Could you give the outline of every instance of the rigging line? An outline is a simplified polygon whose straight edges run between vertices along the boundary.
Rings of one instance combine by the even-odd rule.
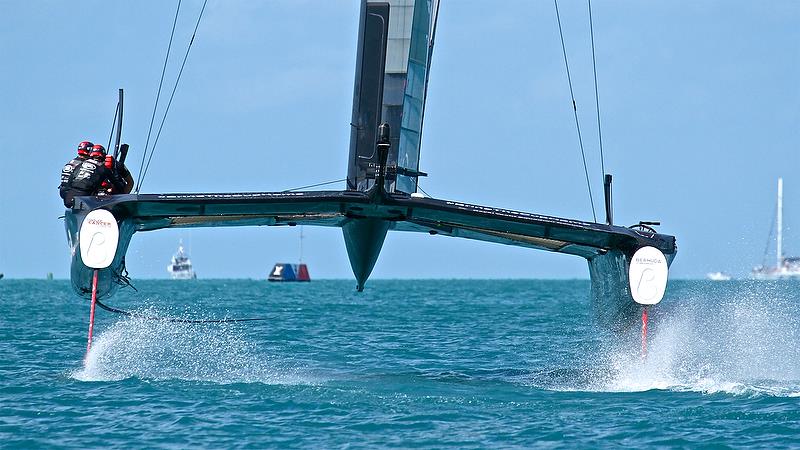
[[[139,319],[161,321],[173,323],[186,323],[191,324],[214,323],[226,323],[269,320],[267,318],[242,318],[220,319],[184,319],[169,317],[148,316],[108,306],[104,304],[99,300],[95,300],[96,305],[109,312]]]
[[[116,122],[117,116],[119,112],[119,101],[116,106],[115,112],[113,120],[110,134],[108,144],[106,148],[106,149],[110,148],[111,141],[113,136],[116,125]]]
[[[605,174],[603,145],[601,129],[601,123],[599,103],[599,99],[598,86],[596,65],[595,48],[593,29],[593,24],[591,0],[588,0],[589,19],[590,25],[590,30],[592,53],[592,57],[595,93],[597,118],[598,133],[601,165],[601,180]]]
[[[421,192],[427,196],[427,197],[432,198],[419,184],[417,184],[417,188],[421,191],[423,191]]]
[[[159,129],[150,152],[147,163],[141,176],[141,180],[139,184],[140,189],[147,172],[159,139],[168,113],[180,80],[191,48],[195,38],[205,9],[207,4],[208,0],[205,0],[202,7],[199,15],[191,38],[186,51],[177,77],[167,105],[164,112]]]
[[[174,36],[174,34],[181,4],[181,0],[178,0],[177,7],[174,19],[171,33],[165,58],[156,98],[150,123],[145,147],[142,156],[139,172],[139,176],[136,181],[136,193],[138,194],[140,190],[140,182],[151,135],[158,104],[169,57]]]
[[[576,105],[573,88],[570,75],[561,22],[557,2],[557,0],[554,0],[556,14],[561,42],[570,92],[576,126],[586,179],[594,222],[597,222],[596,214],[586,160],[584,146],[583,146]]]
[[[285,193],[288,192],[296,191],[313,187],[323,186],[345,181],[347,180],[347,178],[343,178],[343,179],[336,180],[320,183],[305,186],[289,189],[287,189],[282,191],[280,191]]]

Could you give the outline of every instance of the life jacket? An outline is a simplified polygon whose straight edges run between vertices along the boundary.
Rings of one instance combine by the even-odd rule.
[[[86,159],[86,158],[82,156],[78,156],[67,163],[62,169],[60,180],[59,190],[62,191],[62,198],[63,196],[63,192],[68,186],[69,181],[72,174]]]
[[[78,195],[94,195],[98,190],[103,180],[107,177],[108,171],[105,167],[103,162],[92,159],[87,159],[73,172],[68,183],[70,188],[80,192]]]

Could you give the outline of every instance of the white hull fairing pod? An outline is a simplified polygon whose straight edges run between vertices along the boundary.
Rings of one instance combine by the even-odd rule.
[[[95,269],[103,269],[109,267],[113,261],[115,256],[119,238],[119,231],[116,219],[109,211],[102,209],[97,209],[88,213],[82,222],[79,234],[79,243],[81,258],[84,264],[88,267]]]
[[[631,259],[629,270],[629,280],[632,298],[637,303],[643,305],[655,305],[661,301],[665,293],[668,276],[668,267],[665,255],[658,249],[650,246],[646,246],[637,250]]]

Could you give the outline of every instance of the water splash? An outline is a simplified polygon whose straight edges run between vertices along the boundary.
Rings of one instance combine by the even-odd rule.
[[[117,322],[97,336],[82,368],[74,371],[70,376],[81,381],[116,381],[131,378],[135,378],[159,381],[172,379],[219,383],[314,384],[312,377],[304,377],[298,368],[291,368],[274,358],[268,357],[247,339],[240,324],[190,324],[128,317]],[[160,312],[151,308],[140,312],[142,316],[158,316]]]
[[[588,390],[622,392],[663,389],[709,393],[727,393],[737,395],[764,395],[788,397],[800,396],[800,350],[797,345],[800,334],[800,319],[797,315],[800,308],[787,289],[782,290],[774,284],[745,283],[733,296],[716,296],[717,292],[692,291],[662,317],[657,326],[652,328],[648,356],[644,360],[635,346],[612,346],[602,351],[598,359],[601,366],[605,367],[606,376],[599,376],[587,386]]]

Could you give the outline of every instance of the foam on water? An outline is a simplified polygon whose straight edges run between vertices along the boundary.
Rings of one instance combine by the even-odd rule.
[[[96,335],[91,350],[85,359],[83,367],[72,372],[71,377],[81,381],[116,381],[131,378],[135,378],[160,381],[172,379],[219,383],[311,384],[315,381],[310,377],[304,377],[298,368],[292,368],[274,358],[268,357],[247,339],[240,324],[230,323],[198,324],[179,323],[141,318],[158,316],[159,311],[150,308],[139,312],[142,317],[128,317],[115,323],[109,328]]]
[[[654,389],[742,395],[763,395],[787,397],[800,396],[800,351],[795,344],[800,333],[800,320],[796,315],[799,307],[768,285],[750,284],[730,297],[714,298],[715,292],[695,292],[674,305],[651,330],[647,358],[642,358],[638,346],[611,347],[601,352],[600,360],[608,376],[599,377],[588,385],[588,390],[618,392],[644,391]]]

